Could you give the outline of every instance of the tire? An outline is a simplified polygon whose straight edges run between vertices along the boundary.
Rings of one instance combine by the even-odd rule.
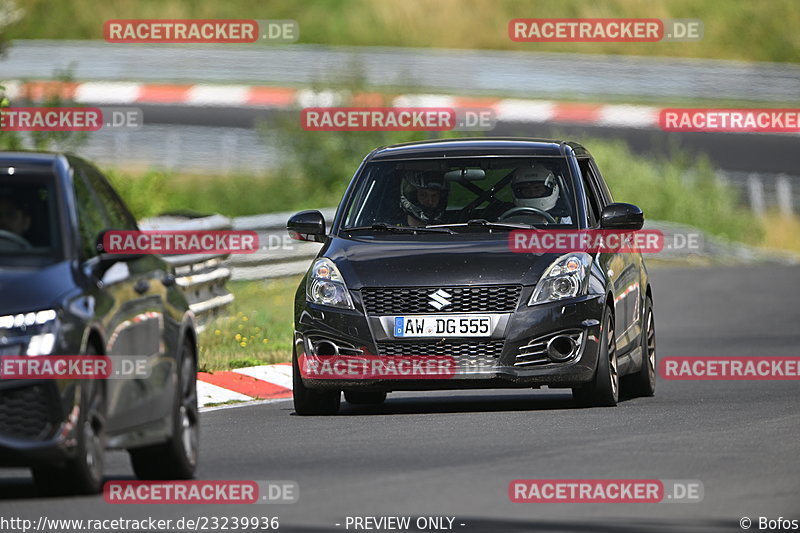
[[[351,404],[358,405],[379,405],[385,402],[387,395],[386,391],[345,391],[344,394],[346,401]]]
[[[614,319],[610,308],[606,308],[597,365],[592,381],[583,386],[572,389],[573,397],[580,405],[590,407],[612,407],[617,405],[619,397],[619,377],[617,369],[617,363],[616,342],[614,332]]]
[[[173,431],[168,440],[161,444],[128,450],[132,466],[138,480],[183,480],[192,479],[196,470],[199,456],[199,416],[196,387],[197,363],[192,345],[184,339],[176,365],[175,398],[172,415]]]
[[[106,440],[105,430],[106,418],[104,383],[99,380],[84,380],[79,384],[80,404],[81,408],[78,423],[76,455],[60,467],[32,467],[33,478],[38,491],[46,495],[87,495],[100,493],[103,485],[104,459]]]
[[[656,347],[654,318],[652,308],[652,299],[648,296],[645,301],[644,318],[644,325],[641,336],[642,364],[640,370],[636,373],[623,379],[623,389],[625,393],[633,397],[637,396],[648,397],[654,395],[656,383]]]
[[[337,390],[330,391],[328,390],[319,391],[306,388],[302,381],[300,374],[296,351],[293,354],[293,398],[295,411],[299,416],[332,415],[338,413],[340,407],[341,397],[341,391]]]

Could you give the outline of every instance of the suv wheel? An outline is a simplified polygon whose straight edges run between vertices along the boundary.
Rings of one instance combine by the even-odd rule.
[[[302,416],[311,415],[332,415],[338,413],[340,407],[341,397],[341,391],[337,390],[314,390],[306,388],[302,380],[299,369],[299,365],[296,352],[296,349],[293,354],[293,395],[294,407],[297,414]]]
[[[137,478],[145,480],[184,480],[193,478],[197,466],[199,453],[199,416],[196,387],[197,366],[192,345],[184,339],[177,363],[180,367],[176,372],[175,398],[172,416],[173,424],[172,436],[163,444],[128,450],[132,466]]]
[[[387,393],[384,391],[345,391],[344,394],[346,401],[351,404],[358,405],[378,405],[384,403],[387,397]]]
[[[592,381],[581,387],[572,389],[573,397],[578,403],[584,406],[603,406],[612,407],[617,405],[619,394],[619,379],[617,363],[616,343],[614,332],[614,319],[610,308],[606,308],[604,325],[601,337],[597,367]]]
[[[48,495],[77,494],[95,494],[101,491],[103,479],[105,446],[106,442],[105,431],[105,398],[103,382],[98,380],[83,380],[79,386],[80,403],[81,407],[76,434],[76,456],[60,467],[33,467],[32,472],[37,489],[42,493]]]

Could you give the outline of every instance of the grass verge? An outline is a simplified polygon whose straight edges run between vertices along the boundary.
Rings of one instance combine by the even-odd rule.
[[[201,371],[224,370],[290,361],[291,357],[293,324],[293,305],[294,295],[302,276],[266,281],[231,281],[226,285],[236,298],[229,309],[229,316],[218,318],[204,330],[199,339],[199,359]]]
[[[558,2],[547,0],[305,0],[301,5],[293,0],[273,0],[267,3],[256,0],[141,0],[137,2],[97,2],[93,0],[27,0],[16,2],[23,10],[23,19],[5,30],[10,39],[102,39],[103,22],[109,19],[295,19],[300,25],[300,42],[330,45],[354,45],[489,49],[653,56],[692,57],[787,62],[797,62],[800,55],[800,10],[795,0],[772,0],[765,2],[746,0],[672,0],[661,2],[642,0],[562,0]],[[703,40],[693,42],[619,43],[516,43],[509,38],[507,27],[512,18],[695,18],[704,21]]]

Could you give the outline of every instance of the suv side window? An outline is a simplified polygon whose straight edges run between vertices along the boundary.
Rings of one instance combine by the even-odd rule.
[[[99,233],[107,228],[108,224],[97,199],[86,179],[81,166],[74,165],[73,185],[75,194],[79,231],[81,256],[84,260],[97,255],[96,244],[96,239]]]
[[[584,188],[587,200],[586,205],[587,213],[591,227],[596,227],[598,226],[601,209],[601,203],[596,190],[594,177],[589,159],[579,159],[578,161],[581,172],[583,188]]]
[[[134,218],[127,209],[99,171],[92,167],[84,165],[83,170],[92,188],[95,192],[105,212],[111,228],[115,229],[134,230],[138,229]]]

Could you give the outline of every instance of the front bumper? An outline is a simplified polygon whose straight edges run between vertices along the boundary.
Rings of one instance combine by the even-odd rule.
[[[0,466],[58,466],[74,456],[76,444],[76,431],[79,407],[76,403],[76,382],[71,380],[5,380],[0,382]]]
[[[393,321],[386,317],[368,317],[359,310],[337,310],[306,303],[296,318],[295,353],[323,360],[326,356],[319,353],[318,347],[323,340],[335,344],[343,355],[376,354],[371,356],[391,358],[406,354],[416,357],[435,356],[452,356],[457,363],[455,372],[443,379],[405,377],[401,380],[384,377],[351,379],[344,375],[331,379],[301,373],[304,385],[311,389],[414,390],[428,390],[541,387],[566,388],[578,386],[591,380],[596,369],[605,299],[600,295],[589,295],[559,302],[530,306],[522,304],[514,311],[495,318],[496,327],[490,337],[463,339],[433,339],[395,340],[381,323],[389,324]],[[580,333],[580,345],[573,356],[563,362],[545,360],[533,365],[524,365],[519,357],[534,340],[567,331]],[[526,303],[530,291],[524,291],[521,301]]]

